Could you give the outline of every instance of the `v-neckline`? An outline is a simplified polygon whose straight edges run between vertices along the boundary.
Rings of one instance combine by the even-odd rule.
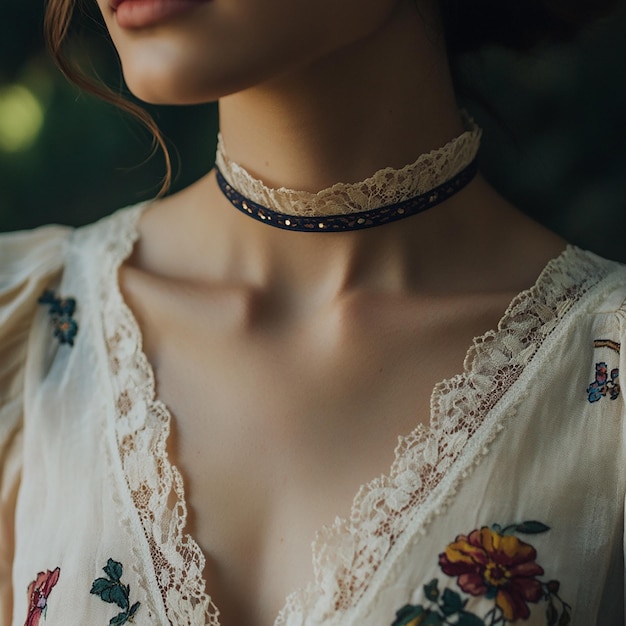
[[[601,278],[590,255],[570,245],[546,265],[532,287],[515,296],[496,328],[475,339],[467,352],[462,373],[438,383],[432,391],[430,425],[419,424],[410,434],[400,437],[389,473],[362,485],[353,500],[350,516],[320,530],[313,545],[313,570],[315,582],[288,595],[274,625],[285,625],[292,613],[309,611],[315,603],[326,601],[328,611],[344,611],[353,607],[366,591],[372,577],[410,521],[413,509],[423,506],[489,414],[526,367],[547,336],[589,288]],[[104,334],[115,398],[115,427],[121,467],[148,545],[154,571],[168,621],[174,626],[199,623],[220,626],[218,607],[212,602],[203,573],[206,558],[195,539],[185,532],[187,507],[181,474],[168,458],[167,444],[172,416],[166,405],[157,397],[154,371],[142,347],[142,333],[134,314],[125,302],[119,285],[119,270],[131,254],[139,238],[138,222],[149,202],[119,211],[108,219],[107,253],[100,269]],[[372,506],[382,498],[387,506]]]

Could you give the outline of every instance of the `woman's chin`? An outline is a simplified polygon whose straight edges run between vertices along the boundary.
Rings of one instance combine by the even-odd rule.
[[[125,83],[132,94],[140,100],[146,103],[156,105],[192,105],[213,102],[235,93],[244,91],[262,83],[267,77],[261,77],[250,71],[219,71],[199,71],[195,68],[185,71],[181,68],[169,71],[163,65],[149,68],[143,66],[123,67]]]
[[[145,68],[136,70],[124,69],[124,77],[127,87],[134,96],[145,103],[156,105],[186,105],[199,104],[214,101],[221,97],[219,85],[198,84],[198,77],[192,80],[188,80],[179,72],[173,71],[167,72],[162,68],[150,68],[155,71],[150,71]]]

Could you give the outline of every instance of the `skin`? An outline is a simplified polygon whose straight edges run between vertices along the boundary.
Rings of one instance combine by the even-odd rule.
[[[120,286],[143,331],[145,351],[155,371],[159,395],[173,413],[173,432],[168,445],[171,458],[183,474],[191,516],[189,530],[207,556],[206,578],[209,592],[221,611],[221,624],[271,625],[289,592],[313,579],[310,544],[317,529],[346,514],[359,486],[389,469],[397,436],[429,422],[429,400],[433,385],[462,371],[464,356],[473,338],[496,326],[512,297],[533,284],[547,261],[562,252],[565,242],[519,213],[480,178],[444,204],[419,216],[367,231],[314,235],[275,230],[241,215],[221,196],[211,172],[186,190],[157,202],[141,217],[139,242],[120,272]],[[98,0],[132,92],[150,102],[181,104],[219,99],[221,128],[229,156],[267,184],[316,191],[334,183],[359,181],[385,166],[400,167],[462,133],[436,12],[429,1],[417,8],[412,0],[263,0],[213,0],[154,28],[129,31],[120,28],[105,0]]]

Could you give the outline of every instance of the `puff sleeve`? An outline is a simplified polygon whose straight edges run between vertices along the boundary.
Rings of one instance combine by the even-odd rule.
[[[22,467],[21,448],[23,412],[23,394],[25,366],[29,357],[28,341],[33,317],[38,305],[37,301],[43,290],[57,278],[62,269],[65,243],[70,229],[58,226],[49,226],[30,231],[5,234],[0,234],[0,626],[7,626],[11,623],[12,603],[12,565],[14,546],[14,514]]]

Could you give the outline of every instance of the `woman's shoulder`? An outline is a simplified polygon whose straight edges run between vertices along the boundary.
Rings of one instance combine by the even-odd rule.
[[[557,316],[563,324],[568,327],[567,337],[569,361],[574,362],[589,350],[595,351],[598,347],[612,346],[617,355],[625,356],[626,350],[621,348],[626,345],[626,265],[600,256],[592,252],[569,246],[567,250],[552,267],[554,275],[550,280],[544,280],[543,286],[548,294],[552,291],[555,295],[546,297],[552,298],[553,310],[563,312]]]
[[[562,308],[561,324],[563,333],[556,333],[557,339],[550,344],[551,350],[544,355],[543,363],[548,369],[557,371],[561,381],[576,380],[577,387],[570,396],[574,402],[578,402],[580,389],[585,389],[588,407],[603,409],[610,407],[626,418],[626,399],[621,392],[620,373],[626,366],[626,265],[571,246],[557,267],[556,278],[560,286],[555,303],[557,309]],[[574,372],[585,377],[581,384]]]
[[[552,300],[555,307],[576,305],[584,309],[587,314],[595,312],[602,313],[618,310],[626,305],[626,265],[617,261],[606,258],[588,250],[584,250],[573,245],[568,245],[564,252],[545,267],[538,283],[541,287],[543,299]]]
[[[61,258],[64,244],[72,228],[56,225],[49,225],[30,230],[4,233],[0,233],[0,289],[6,290],[6,285],[12,282],[12,279],[43,270],[57,259]]]
[[[124,238],[132,239],[132,234],[139,215],[146,204],[142,203],[120,209],[86,226],[74,227],[51,224],[28,230],[0,233],[0,293],[6,297],[7,293],[15,290],[16,284],[20,284],[29,279],[31,283],[61,270],[66,262],[68,251],[78,248],[90,248],[95,254],[102,244],[119,245]],[[6,300],[0,298],[0,308]]]
[[[0,404],[11,386],[9,372],[17,370],[25,357],[26,343],[33,319],[45,293],[70,278],[69,274],[83,273],[89,263],[96,268],[106,250],[132,244],[134,230],[133,225],[138,218],[141,205],[120,210],[92,224],[78,228],[56,225],[48,225],[30,230],[5,233],[0,233]]]
[[[64,252],[72,229],[63,226],[51,225],[32,230],[0,234],[0,353],[5,360],[4,343],[14,339],[25,332],[28,320],[36,306],[37,300],[47,284],[53,281],[62,269],[64,261]]]
[[[591,308],[590,312],[602,315],[614,313],[624,314],[626,310],[626,265],[617,261],[607,259],[589,251],[583,251],[572,247],[572,253],[574,273],[576,273],[578,267],[582,267],[589,277],[589,301]]]
[[[0,462],[8,453],[4,446],[19,422],[21,411],[25,364],[27,360],[28,339],[40,296],[49,284],[53,283],[62,270],[64,250],[71,229],[59,226],[45,226],[33,230],[0,234]]]

